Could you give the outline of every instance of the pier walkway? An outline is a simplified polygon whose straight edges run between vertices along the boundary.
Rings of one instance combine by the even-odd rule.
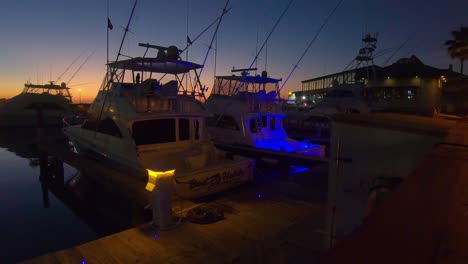
[[[137,227],[71,248],[35,258],[23,263],[314,263],[318,258],[323,239],[322,231],[324,223],[327,176],[314,173],[310,175],[297,175],[260,184],[256,183],[243,186],[208,200],[205,205],[216,208],[224,212],[224,219],[213,224],[197,224],[181,221],[177,227],[160,232],[149,224]],[[183,211],[194,206],[192,202],[180,200],[173,203],[174,211]],[[326,165],[322,170],[326,172]]]

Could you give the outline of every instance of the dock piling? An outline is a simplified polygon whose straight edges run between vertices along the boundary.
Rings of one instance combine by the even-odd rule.
[[[175,191],[174,181],[173,176],[166,176],[162,177],[158,177],[156,180],[156,183],[151,195],[153,216],[152,225],[161,229],[166,229],[172,227],[174,224],[172,212],[172,197]]]

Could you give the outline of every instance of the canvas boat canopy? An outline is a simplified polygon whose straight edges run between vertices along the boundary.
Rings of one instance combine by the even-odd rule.
[[[109,67],[119,69],[136,71],[153,72],[158,73],[173,74],[177,74],[186,73],[192,70],[198,69],[204,67],[201,65],[186,61],[171,59],[149,58],[136,57],[131,59],[124,60],[108,63]]]
[[[259,76],[261,75],[253,76],[241,76],[233,75],[231,76],[216,76],[216,79],[238,81],[245,83],[264,84],[273,83],[277,83],[283,80],[281,79],[276,79],[267,77]]]

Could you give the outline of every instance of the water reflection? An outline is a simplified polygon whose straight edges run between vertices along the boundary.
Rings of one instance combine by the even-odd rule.
[[[109,192],[102,186],[94,182],[89,181],[87,177],[61,161],[41,154],[36,145],[36,130],[18,129],[1,129],[0,134],[0,207],[2,214],[0,221],[0,227],[2,250],[2,262],[9,263],[77,245],[142,223],[147,220],[144,210],[133,202],[115,193]],[[57,129],[44,132],[49,136],[60,139],[61,131]]]

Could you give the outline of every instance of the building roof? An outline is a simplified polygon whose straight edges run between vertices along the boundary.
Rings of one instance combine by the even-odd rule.
[[[332,78],[338,76],[343,75],[347,73],[352,73],[352,72],[356,73],[356,79],[359,79],[367,75],[367,67],[359,67],[361,68],[357,68],[340,72],[335,73],[317,77],[316,78],[308,79],[301,82],[304,83],[312,81],[319,80],[327,78]],[[374,67],[374,68],[377,72],[382,67],[375,65],[372,66],[368,66],[370,67]]]
[[[390,65],[382,68],[377,72],[377,77],[384,78],[388,77],[397,78],[408,78],[416,76],[420,77],[433,78],[439,78],[440,76],[444,76],[450,78],[461,76],[463,75],[448,69],[441,69],[426,65],[418,58],[413,55],[408,58],[402,58]]]
[[[438,78],[444,76],[450,79],[451,78],[464,76],[464,75],[453,71],[448,69],[441,69],[426,65],[418,58],[414,54],[410,58],[402,58],[390,65],[385,67],[374,65],[375,72],[377,78],[385,78],[389,77],[396,78],[408,78],[416,76],[420,77],[433,78]],[[362,67],[356,69],[335,73],[314,78],[302,81],[302,83],[338,76],[347,73],[355,72],[356,74],[355,79],[359,79],[367,77],[367,72],[366,67]]]

